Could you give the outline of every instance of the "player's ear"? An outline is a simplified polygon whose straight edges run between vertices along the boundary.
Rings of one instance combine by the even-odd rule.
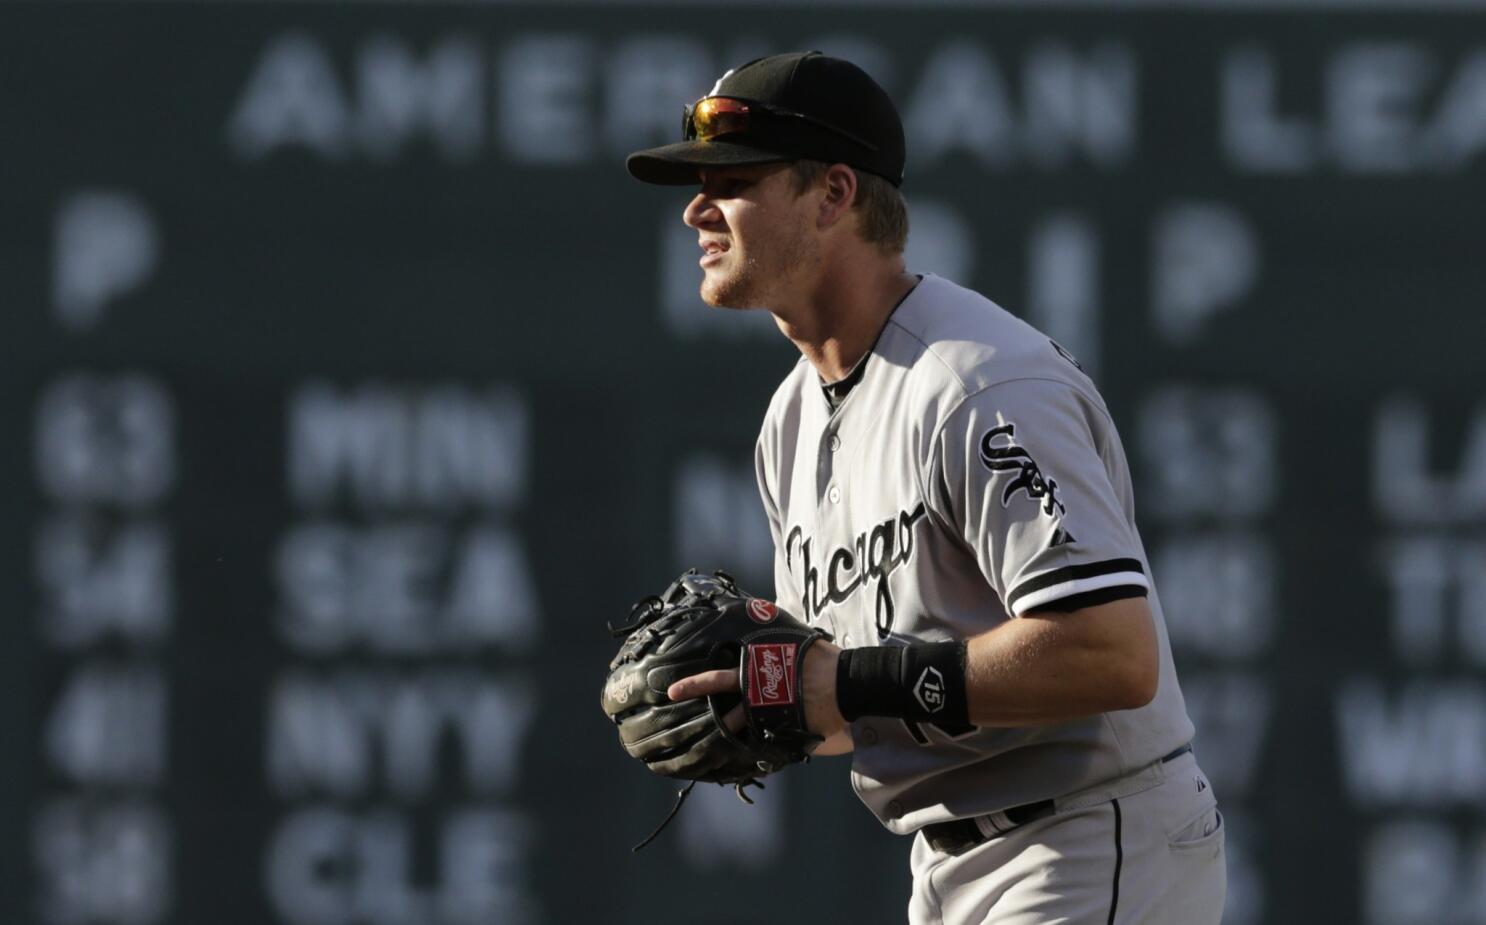
[[[852,168],[844,164],[831,164],[826,171],[823,180],[825,194],[821,201],[819,209],[819,227],[823,230],[834,225],[848,214],[855,201],[858,189],[857,175]]]

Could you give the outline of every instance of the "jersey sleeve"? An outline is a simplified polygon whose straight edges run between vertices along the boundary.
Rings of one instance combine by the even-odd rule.
[[[926,493],[940,518],[960,532],[1010,616],[1043,609],[1068,610],[1110,600],[1147,594],[1149,586],[1133,521],[1133,504],[1123,451],[1104,408],[1067,382],[1048,379],[1026,379],[997,384],[968,397],[945,419],[931,448]]]

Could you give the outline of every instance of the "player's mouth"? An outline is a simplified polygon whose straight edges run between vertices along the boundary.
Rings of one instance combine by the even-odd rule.
[[[729,249],[727,245],[714,240],[699,240],[699,246],[705,251],[699,262],[700,266],[707,267],[721,261],[722,257]]]

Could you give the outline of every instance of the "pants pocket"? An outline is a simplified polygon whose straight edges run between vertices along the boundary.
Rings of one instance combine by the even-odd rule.
[[[1181,852],[1196,851],[1222,843],[1225,837],[1225,830],[1221,813],[1215,804],[1206,808],[1198,815],[1174,831],[1168,833],[1168,845],[1172,850]]]

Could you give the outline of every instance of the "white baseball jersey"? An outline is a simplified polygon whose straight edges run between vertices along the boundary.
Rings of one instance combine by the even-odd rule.
[[[1039,728],[952,728],[870,716],[854,721],[853,786],[888,829],[904,835],[932,822],[987,813],[1092,787],[1148,765],[1189,741],[1193,732],[1175,676],[1164,620],[1134,520],[1132,489],[1122,446],[1102,398],[1074,360],[1044,335],[978,294],[931,275],[925,277],[892,314],[851,392],[833,412],[813,367],[803,359],[775,392],[757,446],[757,473],[776,548],[776,595],[783,608],[831,632],[844,647],[952,640],[977,635],[1028,611],[1146,593],[1159,639],[1159,690],[1146,707]]]

